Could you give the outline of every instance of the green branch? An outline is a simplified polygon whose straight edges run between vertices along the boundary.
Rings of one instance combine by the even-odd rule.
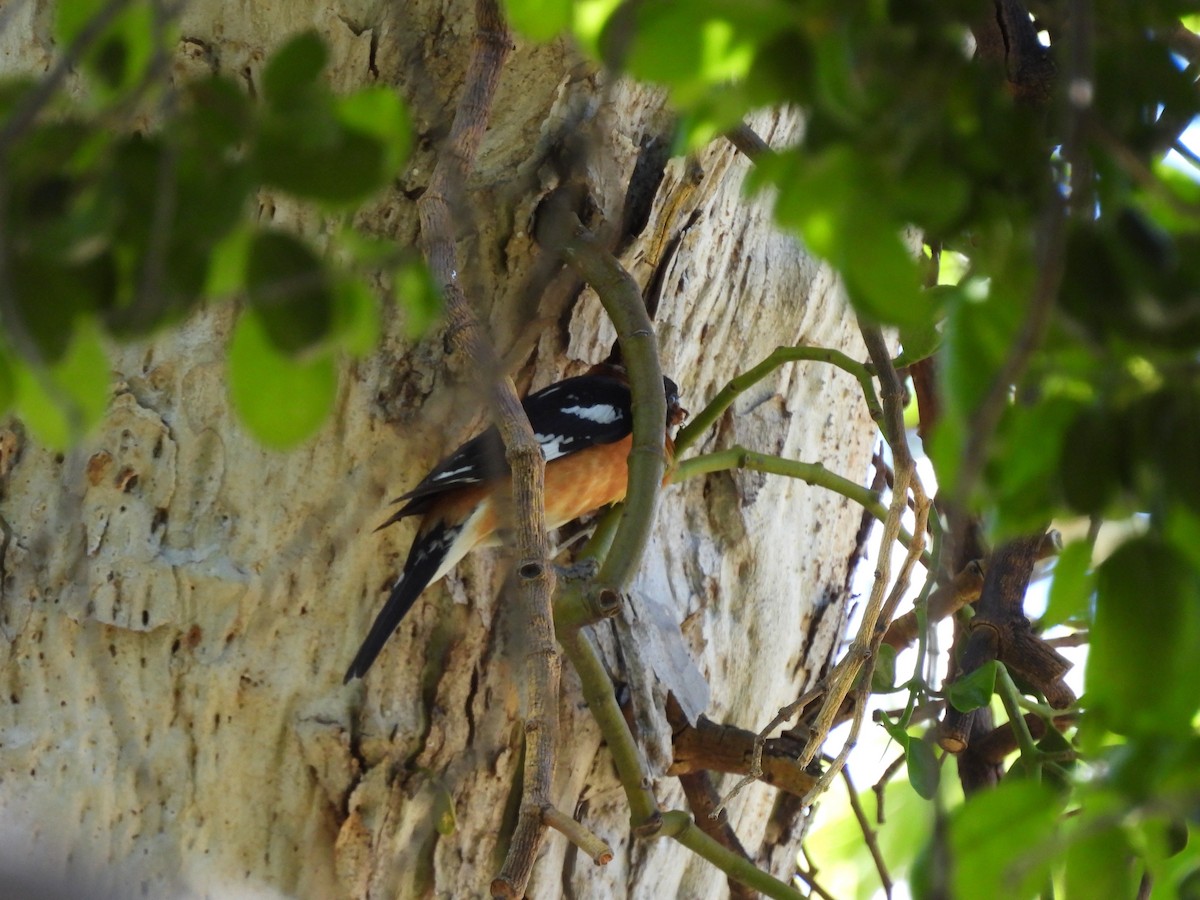
[[[996,691],[1000,696],[1010,721],[1010,725],[1016,736],[1021,753],[1029,765],[1036,781],[1040,776],[1042,754],[1033,738],[1020,707],[1020,692],[1004,664],[996,660]]]
[[[737,446],[691,458],[677,464],[670,477],[671,482],[679,482],[695,476],[733,469],[746,469],[795,478],[815,487],[822,487],[841,495],[863,507],[869,514],[882,523],[886,521],[887,509],[874,492],[868,488],[830,471],[822,463],[808,463],[757,452]],[[899,530],[899,542],[907,549],[910,545],[913,536],[903,528]],[[923,560],[927,566],[930,562],[925,553]]]
[[[580,628],[569,628],[559,634],[560,645],[580,678],[583,696],[605,739],[630,805],[631,823],[634,829],[652,829],[657,832],[660,813],[640,751],[616,699],[611,679],[591,639]]]
[[[781,900],[802,900],[803,896],[799,891],[757,867],[747,858],[723,846],[697,826],[690,815],[681,811],[669,811],[663,815],[663,826],[659,836],[671,837],[736,880],[767,896]]]
[[[694,416],[691,422],[679,432],[675,442],[676,452],[680,454],[698,440],[702,434],[710,428],[739,395],[788,362],[817,361],[829,363],[853,375],[860,383],[870,416],[878,424],[882,424],[882,410],[875,391],[870,371],[865,364],[857,362],[839,350],[816,347],[779,347],[755,367],[732,379],[702,411]]]

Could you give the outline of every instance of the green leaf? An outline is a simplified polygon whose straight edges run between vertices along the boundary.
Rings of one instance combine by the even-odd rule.
[[[268,102],[273,105],[290,105],[305,98],[308,87],[316,81],[327,62],[328,54],[324,41],[314,30],[308,30],[295,35],[274,52],[264,68],[262,78],[264,94]]]
[[[932,747],[923,740],[911,739],[908,743],[906,754],[907,771],[909,780],[917,794],[928,801],[936,796],[940,779],[940,767]]]
[[[899,334],[902,351],[894,361],[894,365],[901,368],[909,366],[932,355],[941,344],[941,334],[936,322],[932,318],[924,323],[901,328]]]
[[[1084,619],[1087,615],[1095,585],[1095,576],[1090,570],[1092,553],[1091,546],[1085,541],[1076,541],[1066,546],[1059,555],[1054,565],[1053,578],[1050,588],[1047,607],[1040,624],[1045,628],[1072,620]]]
[[[381,175],[390,178],[396,174],[408,156],[412,140],[411,124],[406,107],[394,89],[376,87],[363,89],[338,101],[337,106],[340,119],[351,130],[376,138],[384,149]]]
[[[917,265],[899,237],[904,223],[894,218],[881,198],[872,177],[882,177],[873,161],[846,144],[837,144],[817,156],[786,153],[767,160],[761,178],[776,184],[780,190],[774,214],[782,226],[796,229],[807,247],[839,269],[855,307],[875,320],[912,329],[930,329],[936,309],[934,297],[920,289]]]
[[[4,347],[0,345],[0,414],[7,412],[15,403],[17,395],[17,389],[16,376],[10,354]]]
[[[338,336],[340,346],[353,356],[362,357],[372,352],[378,344],[382,333],[379,304],[373,292],[359,279],[352,277],[342,277],[335,284],[335,332]]]
[[[273,344],[287,353],[298,354],[323,341],[331,332],[333,321],[333,299],[328,276],[316,255],[300,240],[282,231],[261,231],[250,244],[246,273],[246,283],[250,301]]]
[[[1133,880],[1132,850],[1122,830],[1114,826],[1100,829],[1089,828],[1087,822],[1081,822],[1067,848],[1066,859],[1064,896],[1073,898],[1108,897],[1134,897],[1137,893]]]
[[[92,78],[92,85],[111,96],[119,97],[120,92],[133,88],[145,75],[156,48],[156,33],[161,27],[156,21],[153,5],[148,3],[131,3],[110,18],[108,25],[93,39],[83,54],[84,68]],[[110,4],[101,0],[72,0],[55,6],[55,37],[60,46],[65,48],[81,36]],[[175,39],[169,30],[161,38],[166,45],[173,45]]]
[[[1193,569],[1200,571],[1200,516],[1187,507],[1180,505],[1173,505],[1169,511],[1164,526],[1164,533],[1175,549],[1186,557]]]
[[[383,143],[375,138],[324,121],[314,132],[301,118],[275,117],[266,121],[253,148],[253,157],[264,182],[300,197],[338,206],[357,203],[384,186],[391,174],[384,171],[387,152]],[[320,134],[324,128],[333,129],[331,134]]]
[[[1086,673],[1089,700],[1109,729],[1121,734],[1191,734],[1193,716],[1200,704],[1200,680],[1195,677],[1195,662],[1200,656],[1200,579],[1185,558],[1159,536],[1151,533],[1126,542],[1103,563],[1098,571],[1096,609]]]
[[[872,673],[871,684],[871,693],[888,693],[895,690],[896,670],[896,648],[888,644],[881,644]]]
[[[1008,900],[1033,896],[1045,882],[1052,857],[1048,853],[1030,854],[1030,848],[1045,847],[1054,835],[1063,802],[1048,786],[1030,780],[1006,780],[994,789],[975,793],[953,812],[949,826],[949,853],[954,862],[952,869],[953,889],[948,895],[975,900]]]
[[[842,273],[850,297],[856,308],[880,322],[915,329],[930,328],[935,310],[931,296],[920,289],[919,273],[915,260],[900,239],[901,223],[889,219],[872,204],[863,202],[856,205],[852,220],[841,223],[843,247],[837,260],[833,260]]]
[[[1060,465],[1060,481],[1064,497],[1071,509],[1081,514],[1099,516],[1105,512],[1115,497],[1127,465],[1127,451],[1124,445],[1127,435],[1120,420],[1106,408],[1090,407],[1083,410],[1068,427],[1062,445]]]
[[[276,449],[287,449],[313,435],[326,419],[334,404],[337,384],[336,370],[331,354],[327,353],[310,360],[297,360],[280,351],[272,341],[264,324],[254,311],[247,311],[239,319],[230,344],[228,362],[231,400],[241,420],[260,442]]]
[[[993,659],[969,674],[954,681],[949,688],[949,699],[954,708],[962,712],[968,712],[982,707],[989,703],[995,689],[996,671],[996,663]]]
[[[1028,533],[1040,527],[1061,510],[1060,456],[1067,430],[1080,406],[1075,400],[1053,395],[1040,397],[1035,403],[1011,403],[1004,410],[990,454],[986,474],[998,508],[991,533],[994,539]]]
[[[533,41],[542,42],[548,41],[567,29],[571,23],[573,7],[571,0],[505,0],[505,5],[508,15],[508,20],[513,28]]]
[[[419,339],[440,319],[444,311],[444,304],[441,293],[428,270],[422,262],[412,262],[399,267],[395,273],[395,290],[400,303],[406,311],[407,315],[405,326],[406,335],[411,340]]]
[[[205,289],[205,293],[211,297],[231,296],[240,292],[244,286],[250,251],[255,235],[252,231],[246,228],[239,228],[217,243],[212,250]]]
[[[98,329],[90,321],[82,320],[74,331],[70,342],[60,360],[36,373],[31,364],[24,361],[16,362],[13,373],[15,383],[16,415],[26,423],[41,442],[52,449],[64,450],[81,439],[103,416],[107,405],[111,380],[109,362],[101,341]]]
[[[936,424],[926,444],[926,448],[930,458],[933,463],[939,489],[953,492],[956,483],[966,444],[966,431],[964,419],[948,410]]]
[[[192,130],[192,141],[215,153],[236,147],[248,137],[253,115],[249,99],[233,80],[223,76],[215,75],[186,84],[182,89],[183,106],[185,111],[183,125]]]
[[[1009,335],[995,311],[995,303],[990,297],[979,298],[971,292],[976,285],[970,283],[956,286],[942,295],[947,302],[947,318],[943,332],[944,348],[942,376],[948,402],[948,413],[966,420],[976,410],[989,391],[1006,353]]]

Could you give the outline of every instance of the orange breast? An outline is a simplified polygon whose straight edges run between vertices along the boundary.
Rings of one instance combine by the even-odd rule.
[[[627,462],[633,436],[627,436],[618,442],[595,446],[566,457],[547,466],[545,487],[547,528],[556,528],[585,514],[624,498],[627,490],[628,473]]]
[[[631,435],[615,443],[594,446],[554,461],[547,466],[545,478],[546,515],[548,528],[553,529],[602,507],[622,500],[627,493],[628,471],[627,460],[632,442]],[[451,521],[465,519],[478,503],[491,495],[495,485],[479,485],[453,492],[437,503],[438,518]],[[471,543],[486,540],[497,525],[496,508],[490,502],[473,530],[477,536]],[[421,531],[429,530],[435,520],[426,519]]]

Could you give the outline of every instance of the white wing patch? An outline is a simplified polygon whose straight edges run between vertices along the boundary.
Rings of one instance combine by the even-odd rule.
[[[548,462],[566,455],[568,447],[575,441],[571,438],[566,436],[553,434],[547,435],[538,433],[534,435],[541,448],[544,459]]]
[[[471,464],[462,467],[437,474],[433,477],[432,481],[441,481],[454,478],[454,477],[474,470],[475,466]]]
[[[603,424],[610,424],[621,419],[623,414],[621,410],[609,404],[594,404],[587,406],[578,406],[566,407],[562,409],[563,413],[570,414],[591,421]]]

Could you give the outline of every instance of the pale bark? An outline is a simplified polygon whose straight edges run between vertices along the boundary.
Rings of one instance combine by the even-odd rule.
[[[435,335],[410,345],[393,315],[384,346],[365,363],[345,364],[336,412],[314,440],[289,454],[260,449],[228,409],[222,360],[234,310],[221,305],[152,343],[115,349],[114,399],[104,424],[77,450],[59,460],[9,422],[20,451],[3,459],[0,511],[7,525],[0,596],[0,811],[9,851],[117,869],[155,897],[170,889],[220,896],[251,890],[303,897],[482,896],[499,865],[518,800],[521,632],[495,602],[503,571],[496,553],[477,553],[417,604],[366,681],[342,688],[341,676],[407,550],[411,526],[371,534],[395,497],[476,425],[482,413]],[[710,717],[755,729],[817,679],[841,638],[848,599],[844,585],[861,511],[829,492],[752,473],[718,474],[667,490],[616,653],[612,624],[598,628],[611,664],[641,698],[662,694],[636,660],[662,661],[643,604],[653,601],[677,624],[711,688]],[[572,131],[591,135],[587,182],[606,221],[616,224],[640,140],[667,134],[670,118],[658,91],[604,80],[561,43],[541,48],[519,40],[507,66],[463,214],[464,278],[503,355],[520,364],[519,384],[539,386],[606,356],[613,334],[594,295],[557,281],[541,298],[527,295],[534,249],[528,222],[551,176],[545,154]],[[669,162],[648,226],[621,258],[642,285],[651,282],[662,239],[682,238],[664,273],[657,319],[663,363],[693,410],[779,344],[814,343],[865,356],[833,275],[771,227],[769,208],[742,196],[748,162],[720,140],[697,157],[703,176],[695,191],[682,158]],[[266,54],[290,32],[312,25],[330,40],[334,85],[399,84],[423,137],[396,190],[359,218],[364,227],[416,246],[415,194],[426,181],[464,71],[473,26],[469,3],[241,3],[196,0],[185,9],[178,73],[218,69],[255,83]],[[622,792],[568,668],[561,703],[563,738],[555,799],[612,844],[616,859],[600,869],[551,832],[529,896],[723,897],[725,876],[670,841],[633,844]],[[866,472],[873,432],[852,377],[813,362],[784,369],[741,399],[705,446],[741,445],[815,462],[857,479]],[[774,790],[755,784],[732,804],[732,823],[750,852],[786,879],[796,845],[763,846],[766,832],[791,834],[790,823],[771,823]],[[50,55],[47,3],[16,6],[0,40],[7,69],[43,70]],[[322,222],[292,205],[263,197],[263,217],[317,236]],[[763,115],[752,123],[774,145],[796,140],[797,117]],[[665,769],[668,735],[644,734],[650,764]],[[664,808],[685,806],[674,778],[655,782]]]

